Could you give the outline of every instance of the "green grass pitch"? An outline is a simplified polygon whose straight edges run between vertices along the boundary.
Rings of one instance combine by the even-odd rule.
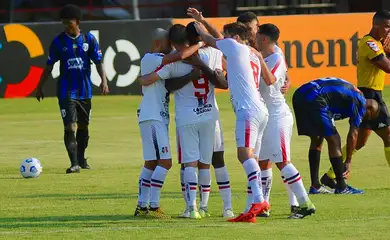
[[[139,96],[94,97],[90,131],[91,139],[87,154],[93,169],[79,174],[68,175],[64,174],[69,162],[63,143],[63,130],[56,98],[48,98],[39,104],[34,98],[9,100],[0,100],[0,150],[0,239],[185,239],[384,239],[390,239],[389,224],[390,226],[390,169],[385,161],[382,141],[373,134],[370,139],[367,146],[355,155],[350,183],[354,186],[366,190],[366,194],[361,196],[312,196],[312,200],[318,209],[316,215],[300,220],[288,220],[289,207],[287,196],[278,171],[274,167],[274,183],[271,195],[272,214],[269,219],[258,219],[257,224],[235,223],[228,223],[221,216],[222,204],[213,175],[212,189],[209,208],[213,217],[197,221],[180,219],[162,220],[146,220],[133,217],[138,191],[137,183],[140,170],[143,163],[140,137],[136,117],[136,110],[140,101]],[[236,214],[244,209],[246,194],[246,176],[236,157],[234,130],[235,119],[227,93],[220,93],[218,99],[225,140],[225,158],[233,191],[233,205]],[[179,166],[175,164],[170,171],[162,191],[162,207],[165,212],[176,217],[184,209],[184,202],[181,196],[179,177]],[[306,188],[310,187],[307,154],[309,141],[308,137],[298,137],[294,128],[291,153],[292,160],[302,175]],[[19,166],[22,160],[31,156],[40,159],[43,165],[43,174],[37,179],[23,179],[19,173]],[[170,132],[174,164],[177,160],[174,127],[174,114],[172,114]],[[325,143],[320,170],[325,171],[330,165]],[[348,126],[347,121],[340,121],[337,126],[345,141]],[[384,92],[386,99],[390,103],[390,88]],[[291,93],[287,99],[291,104]]]

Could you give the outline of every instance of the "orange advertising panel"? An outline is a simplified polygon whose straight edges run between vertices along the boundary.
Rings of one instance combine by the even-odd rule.
[[[272,23],[276,25],[280,28],[281,34],[278,44],[285,54],[289,67],[289,73],[293,86],[298,86],[305,82],[318,78],[332,76],[342,78],[356,84],[356,56],[358,41],[370,31],[373,13],[364,13],[362,14],[344,14],[310,15],[282,16],[263,16],[259,17],[260,23]],[[215,18],[207,20],[222,31],[223,25],[236,21],[236,18]],[[193,20],[191,19],[174,19],[174,23],[186,24]],[[386,85],[390,84],[390,76],[388,75],[386,81]]]

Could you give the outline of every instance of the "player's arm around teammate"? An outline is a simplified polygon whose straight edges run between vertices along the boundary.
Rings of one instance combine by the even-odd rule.
[[[84,154],[88,145],[89,135],[88,127],[90,118],[91,108],[92,89],[91,74],[91,60],[95,63],[98,72],[102,80],[101,89],[103,94],[107,94],[109,91],[105,74],[102,63],[102,54],[97,41],[91,33],[82,33],[79,27],[81,16],[81,11],[76,5],[67,5],[61,9],[60,16],[65,27],[65,31],[57,36],[53,41],[50,47],[47,65],[41,77],[36,93],[36,97],[38,101],[44,98],[43,86],[57,61],[61,61],[61,68],[58,86],[58,99],[64,126],[64,141],[71,163],[71,167],[67,169],[66,173],[75,173],[80,172],[80,167],[86,170],[90,168],[86,161]]]

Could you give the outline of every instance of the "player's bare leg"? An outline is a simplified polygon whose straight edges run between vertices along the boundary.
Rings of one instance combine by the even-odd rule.
[[[310,138],[311,140],[308,157],[309,159],[310,173],[311,181],[311,185],[309,193],[312,194],[326,194],[333,193],[327,189],[323,186],[321,184],[319,180],[319,173],[320,161],[322,146],[324,139],[323,137],[315,136],[311,136]]]
[[[224,211],[223,216],[227,218],[231,218],[235,216],[232,209],[231,190],[228,172],[224,161],[224,151],[220,151],[218,152],[214,152],[213,154],[212,161],[212,165],[213,165],[216,178],[216,181],[218,185],[220,194],[224,204]]]
[[[208,211],[208,204],[210,192],[211,184],[210,166],[209,164],[205,164],[199,161],[198,164],[198,177],[199,179],[198,184],[199,188],[200,202],[199,213],[203,219],[203,217],[209,217],[210,215]]]
[[[145,161],[144,165],[141,171],[138,183],[139,189],[137,206],[135,211],[134,216],[143,216],[147,215],[148,211],[149,198],[150,194],[150,184],[152,175],[157,165],[157,161],[155,160],[153,161]]]
[[[386,159],[390,167],[390,126],[387,127],[383,128],[382,128],[375,130],[375,133],[382,139],[384,146],[384,150]]]
[[[150,200],[149,215],[153,217],[160,218],[170,218],[170,216],[166,215],[161,209],[160,204],[161,190],[165,181],[167,174],[169,170],[172,166],[172,160],[170,159],[160,159],[162,160],[157,160],[157,165],[153,172],[152,177],[151,175],[150,190]]]
[[[76,133],[77,125],[76,123],[72,123],[67,125],[64,127],[64,141],[69,158],[71,163],[71,167],[69,167],[66,171],[66,173],[78,173],[80,172],[80,168],[78,160],[77,147],[77,142],[75,134]]]

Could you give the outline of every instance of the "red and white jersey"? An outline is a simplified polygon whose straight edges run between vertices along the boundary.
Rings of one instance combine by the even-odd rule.
[[[235,112],[240,110],[261,111],[267,112],[264,102],[259,93],[259,87],[261,68],[260,62],[257,56],[253,53],[251,51],[248,46],[239,43],[233,39],[229,38],[217,41],[217,46],[227,58],[227,65],[228,85],[232,104]]]
[[[274,47],[274,52],[282,55],[283,57],[284,58],[285,58],[284,54],[280,47],[276,45]]]
[[[278,53],[273,53],[264,59],[269,69],[276,78],[276,80],[273,84],[268,86],[261,77],[260,88],[260,92],[265,102],[269,112],[270,116],[283,115],[291,112],[285,100],[284,96],[281,92],[281,87],[285,84],[287,73],[287,68],[286,63],[284,59],[284,56]]]
[[[203,77],[198,80],[189,83],[182,88],[175,91],[175,116],[176,126],[179,127],[183,125],[192,124],[210,120],[215,121],[218,117],[218,111],[215,98],[214,85],[210,84],[208,80],[204,77]],[[163,79],[167,79],[181,77],[190,73],[193,69],[193,67],[180,61],[165,66],[156,73]],[[222,53],[219,51],[210,47],[200,48],[198,52],[201,59],[204,62],[213,70],[218,68],[222,70]]]
[[[138,122],[150,120],[155,120],[162,121],[167,124],[169,124],[169,93],[165,87],[165,81],[160,80],[148,86],[142,86],[142,90],[143,96],[139,108],[139,113]],[[160,68],[164,54],[158,53],[147,53],[141,60],[141,75],[145,75],[153,72]]]

